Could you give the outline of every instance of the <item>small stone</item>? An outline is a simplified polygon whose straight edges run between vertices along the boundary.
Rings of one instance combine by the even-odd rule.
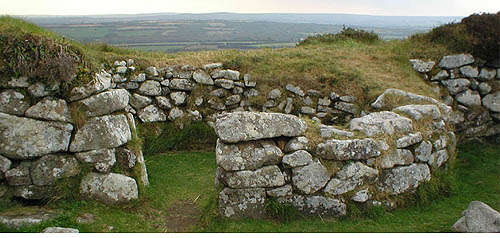
[[[167,116],[164,111],[160,109],[155,105],[150,105],[140,110],[137,112],[139,119],[143,122],[152,122],[165,121],[167,120]]]
[[[91,81],[91,82],[84,86],[78,87],[71,89],[69,97],[69,102],[83,99],[93,94],[98,93],[110,88],[112,79],[111,75],[107,72],[101,71],[100,73],[96,73],[95,78],[95,79]]]
[[[428,166],[424,164],[413,164],[408,166],[403,166],[391,169],[387,173],[384,177],[382,184],[382,190],[394,195],[400,194],[410,190],[416,188],[423,182],[429,181],[431,178],[430,170]]]
[[[370,194],[368,190],[369,189],[363,189],[365,190],[361,190],[355,193],[351,199],[356,202],[365,202],[369,199],[371,198]]]
[[[23,94],[11,89],[6,89],[8,90],[1,91],[0,94],[0,112],[1,112],[13,115],[22,116],[24,115],[25,111],[29,108],[30,104],[29,98],[25,97]]]
[[[343,102],[351,103],[355,101],[356,101],[356,97],[352,96],[342,96],[338,98],[340,99],[339,100]]]
[[[422,133],[418,132],[413,134],[411,133],[406,136],[397,139],[396,143],[396,147],[399,149],[407,147],[415,144],[421,142],[423,138]]]
[[[133,75],[131,78],[130,82],[142,83],[142,82],[146,81],[146,75],[142,73],[141,74]]]
[[[420,73],[426,73],[431,71],[435,64],[435,62],[433,61],[424,61],[416,59],[410,59],[409,61],[413,66],[414,70]]]
[[[71,115],[67,104],[65,100],[60,99],[56,99],[44,98],[43,100],[32,106],[25,113],[27,117],[32,117],[32,118],[49,120],[53,121],[70,122],[72,121]]]
[[[157,70],[156,67],[152,66],[148,67],[145,70],[145,71],[148,76],[152,76],[155,77],[159,75]]]
[[[496,74],[496,70],[495,69],[483,68],[482,68],[478,77],[479,80],[486,81],[490,80],[495,78]]]
[[[80,162],[93,164],[95,168],[98,172],[104,173],[108,173],[112,168],[116,162],[115,149],[97,149],[99,150],[87,151],[89,152],[76,153],[75,156]]]
[[[24,76],[22,76],[17,78],[15,77],[11,77],[4,79],[0,80],[0,87],[7,88],[25,88],[29,86],[30,86],[30,84],[28,80],[28,77]]]
[[[474,106],[480,106],[481,104],[481,98],[478,92],[468,89],[468,90],[462,92],[458,94],[457,93],[456,99],[458,102],[464,105],[469,107]]]
[[[192,90],[194,86],[189,79],[173,79],[169,81],[171,82],[170,83],[169,87],[170,89],[186,91],[190,91]]]
[[[327,139],[328,139],[334,136],[335,136],[354,137],[354,133],[348,131],[337,129],[336,128],[332,126],[320,125],[320,134],[322,138]]]
[[[199,107],[202,106],[202,105],[204,101],[203,97],[197,97],[195,100],[195,106]]]
[[[127,90],[123,89],[110,89],[110,90],[94,95],[82,100],[72,103],[83,110],[86,116],[91,117],[106,115],[110,114],[114,112],[123,110],[128,104],[130,95]]]
[[[489,94],[485,96],[482,100],[483,106],[485,107],[489,110],[495,112],[500,112],[500,92],[496,92],[496,93]]]
[[[284,151],[287,153],[296,152],[294,151],[303,150],[307,150],[309,141],[307,138],[308,137],[301,136],[300,137],[296,137],[291,139],[285,146],[285,147]]]
[[[182,118],[184,116],[184,112],[180,109],[178,107],[174,107],[170,112],[168,116],[168,120],[173,121],[174,121],[179,118]]]
[[[327,98],[323,98],[322,100],[321,97],[318,101],[318,105],[319,105],[327,107],[331,105],[331,100]]]
[[[306,96],[303,101],[305,105],[310,106],[314,104],[314,102],[311,97],[307,96]]]
[[[436,105],[404,105],[406,106],[401,106],[393,109],[392,111],[397,112],[401,112],[409,116],[415,120],[417,121],[426,118],[430,118],[433,120],[437,120],[441,117],[441,113],[439,109]]]
[[[288,184],[287,185],[280,187],[271,189],[266,191],[266,193],[268,196],[275,197],[280,197],[291,196],[292,194],[292,185]]]
[[[312,97],[316,97],[318,98],[322,96],[320,91],[311,89],[309,90],[307,90],[306,93],[307,95]]]
[[[470,85],[470,81],[466,79],[460,78],[459,79],[455,79],[445,80],[441,81],[442,84],[446,86],[451,95],[455,95],[463,91],[468,89]]]
[[[132,107],[137,110],[141,109],[151,104],[152,103],[152,99],[149,97],[140,95],[136,93],[135,93],[131,95],[129,102]]]
[[[127,81],[127,78],[123,77],[119,74],[116,74],[112,76],[112,82],[117,83],[122,83]]]
[[[193,73],[193,80],[200,84],[205,85],[214,85],[214,82],[210,75],[204,71],[200,70],[198,70]]]
[[[340,102],[335,102],[333,106],[334,108],[348,113],[353,114],[355,115],[359,113],[359,108],[357,105],[349,103],[338,101]]]
[[[72,228],[54,227],[48,227],[43,230],[42,233],[79,233],[79,230],[77,229]]]
[[[268,99],[279,99],[281,96],[281,91],[278,89],[274,89],[270,91],[267,96]]]
[[[469,66],[464,66],[460,68],[460,71],[462,75],[468,78],[477,78],[479,74],[478,68],[477,67]]]
[[[304,114],[309,115],[313,115],[317,112],[316,111],[315,109],[310,107],[304,106],[305,107],[301,107],[301,113]]]
[[[293,168],[294,167],[298,167],[307,165],[313,162],[312,155],[306,151],[304,150],[298,150],[291,154],[290,154],[283,156],[282,163],[286,166]]]
[[[319,162],[314,162],[302,167],[297,167],[292,169],[293,176],[292,177],[293,185],[300,191],[306,194],[312,194],[318,191],[326,185],[330,178],[329,172],[326,167]]]
[[[427,141],[423,141],[415,150],[415,158],[417,162],[425,162],[432,163],[433,161],[433,157],[431,153],[432,151],[432,145],[431,143]]]
[[[462,66],[474,63],[474,59],[472,55],[468,54],[457,54],[459,55],[454,55],[444,56],[440,61],[438,66],[442,68],[448,69],[461,67]]]
[[[161,89],[162,91],[161,85],[159,82],[152,80],[147,80],[141,84],[138,90],[138,93],[143,95],[150,96],[160,96],[161,94]]]
[[[185,92],[173,92],[170,94],[170,98],[174,101],[174,105],[179,106],[186,104],[188,96],[189,95]]]
[[[485,82],[483,82],[479,84],[479,87],[478,87],[481,94],[481,95],[485,95],[491,92],[492,91],[492,87],[487,83]]]
[[[225,105],[228,106],[236,105],[240,103],[241,99],[240,95],[233,95],[229,97],[226,100]]]
[[[116,72],[119,74],[126,74],[128,69],[128,68],[124,66],[120,66],[116,68]]]
[[[31,161],[24,161],[16,167],[6,171],[4,175],[7,181],[8,185],[13,186],[28,185],[32,184],[30,174]]]
[[[172,108],[172,105],[170,101],[167,97],[163,96],[156,96],[155,99],[159,108],[168,110]]]
[[[457,232],[480,233],[500,233],[500,213],[484,203],[479,201],[472,201],[468,206],[468,208],[462,212],[462,216],[452,227],[453,230]]]
[[[230,90],[228,89],[233,89],[234,87],[234,82],[232,80],[224,79],[216,79],[215,81],[215,85],[222,88],[226,89]]]
[[[438,81],[446,79],[450,76],[446,70],[442,70],[439,72],[431,78],[431,81]]]
[[[251,80],[251,78],[250,74],[244,74],[244,81],[245,87],[250,88],[255,88],[256,86],[256,82]]]
[[[287,84],[285,88],[286,90],[291,92],[297,95],[302,97],[306,95],[305,94],[304,91],[300,89],[301,88],[295,86],[291,84]]]
[[[414,157],[410,150],[403,149],[398,149],[396,150],[391,152],[381,157],[380,162],[380,167],[384,169],[391,168],[392,168],[397,165],[408,165],[414,162]]]
[[[54,185],[57,179],[66,178],[78,175],[80,171],[80,167],[78,162],[73,156],[65,155],[52,155],[54,154],[44,156],[40,159],[33,162],[30,169],[30,172],[33,184],[37,186],[43,186]]]

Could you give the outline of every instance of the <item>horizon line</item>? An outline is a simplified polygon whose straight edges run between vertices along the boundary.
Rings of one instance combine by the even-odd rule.
[[[363,16],[386,17],[464,17],[466,16],[453,15],[455,16],[437,15],[383,15],[369,14],[347,13],[300,13],[296,12],[292,13],[279,12],[259,13],[252,13],[230,12],[212,12],[200,13],[178,12],[151,12],[147,13],[120,13],[98,14],[77,14],[73,15],[69,14],[68,15],[62,14],[22,14],[24,15],[16,14],[0,14],[0,16],[10,16],[33,17],[88,17],[111,16],[123,16],[146,15],[173,14],[179,15],[186,14],[198,15],[221,14],[234,14],[247,15],[270,14],[292,14],[299,15],[303,14],[314,15],[354,15]]]

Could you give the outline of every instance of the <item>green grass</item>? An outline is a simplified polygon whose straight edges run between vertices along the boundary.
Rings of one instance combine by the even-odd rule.
[[[163,232],[177,229],[181,225],[185,229],[191,229],[197,222],[191,224],[170,224],[168,217],[184,216],[185,209],[192,213],[191,208],[198,208],[215,194],[214,181],[214,172],[216,168],[213,152],[181,152],[183,153],[163,154],[146,158],[150,181],[150,185],[142,195],[140,200],[123,207],[112,207],[89,201],[81,201],[71,198],[52,202],[43,208],[50,210],[57,210],[63,214],[56,219],[37,226],[27,227],[20,230],[12,229],[0,226],[0,232],[38,232],[49,226],[59,226],[76,228],[83,232],[108,232],[108,225],[115,228],[110,232]],[[27,210],[19,203],[0,200],[0,214],[10,214]],[[80,225],[75,222],[76,217],[84,213],[91,213],[97,217],[97,223],[88,225]],[[197,218],[201,214],[196,214]]]
[[[465,210],[470,202],[476,200],[483,201],[496,210],[500,210],[500,186],[498,182],[500,178],[500,152],[497,145],[472,143],[459,146],[459,154],[456,164],[456,187],[446,196],[440,197],[429,203],[390,211],[372,210],[366,215],[355,214],[345,218],[307,217],[283,214],[290,210],[272,203],[268,203],[268,210],[274,211],[273,217],[261,220],[250,219],[238,221],[233,221],[217,216],[216,193],[214,186],[215,154],[211,152],[184,152],[154,155],[146,158],[151,184],[143,193],[140,200],[124,207],[110,207],[90,201],[80,201],[74,198],[62,199],[46,205],[44,209],[56,210],[62,213],[57,219],[39,225],[16,230],[0,227],[0,232],[38,232],[49,226],[75,227],[82,232],[108,232],[110,226],[114,227],[110,232],[173,232],[177,231],[192,232],[450,232],[451,225],[460,217],[461,211]],[[98,217],[97,223],[89,225],[77,225],[74,218],[83,213],[92,213]],[[3,199],[0,203],[0,214],[10,213],[24,209],[17,203],[8,202]]]

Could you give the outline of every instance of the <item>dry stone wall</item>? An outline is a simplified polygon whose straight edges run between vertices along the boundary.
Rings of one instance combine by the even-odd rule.
[[[424,61],[415,59],[410,61],[416,71],[422,73],[425,79],[435,86],[445,104],[451,106],[455,109],[457,116],[456,130],[458,134],[467,137],[479,137],[498,136],[500,133],[500,64],[498,60],[495,62],[484,62],[468,54],[453,55],[445,56],[439,61],[438,65],[432,61]]]
[[[95,76],[96,80],[87,85],[73,88],[68,92],[63,91],[60,82],[51,82],[41,83],[25,77],[3,77],[0,81],[0,184],[3,196],[9,195],[29,200],[49,199],[60,192],[63,180],[73,177],[82,178],[71,187],[78,188],[82,196],[89,199],[95,199],[108,204],[122,204],[138,198],[138,190],[139,186],[148,184],[147,173],[142,152],[138,150],[132,151],[128,144],[135,135],[135,118],[125,110],[129,103],[129,92],[124,89],[112,89],[112,76],[104,71]]]
[[[223,114],[217,117],[215,128],[218,138],[216,152],[217,171],[215,184],[223,188],[219,194],[219,211],[222,216],[233,218],[262,218],[265,214],[266,200],[275,199],[279,202],[292,205],[305,214],[314,214],[340,216],[347,215],[347,203],[355,203],[366,206],[395,206],[394,198],[403,194],[414,192],[421,185],[431,180],[433,172],[443,168],[448,160],[455,159],[456,136],[449,128],[438,105],[432,104],[414,104],[398,107],[390,111],[374,112],[350,121],[348,130],[321,124],[316,128],[309,128],[304,120],[292,115],[276,113],[248,112],[238,112]],[[318,130],[321,140],[315,144],[311,142],[310,130]]]

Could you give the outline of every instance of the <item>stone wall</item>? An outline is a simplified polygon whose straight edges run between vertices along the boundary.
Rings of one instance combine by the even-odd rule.
[[[30,200],[48,199],[57,195],[68,186],[64,181],[75,181],[70,178],[81,178],[75,183],[69,184],[70,187],[79,188],[82,197],[97,200],[109,204],[125,203],[138,198],[138,185],[148,185],[148,180],[144,159],[140,149],[132,150],[128,143],[135,137],[135,118],[124,110],[129,105],[129,92],[123,89],[112,89],[112,78],[107,72],[97,74],[94,81],[87,85],[73,88],[69,92],[63,89],[60,82],[40,82],[24,77],[5,77],[0,80],[0,178],[1,196],[12,196]]]
[[[443,102],[448,105],[453,107],[457,112],[459,121],[457,121],[456,130],[458,134],[467,138],[476,137],[494,136],[500,134],[500,62],[484,62],[468,54],[454,55],[444,56],[437,65],[432,61],[411,60],[415,70],[423,74],[425,80],[436,86]]]
[[[125,88],[131,93],[130,104],[125,110],[137,116],[141,122],[175,121],[179,119],[202,120],[213,122],[212,115],[223,112],[246,111],[269,111],[308,115],[317,119],[332,122],[347,121],[355,115],[359,114],[359,107],[355,104],[356,98],[348,95],[341,95],[332,92],[328,95],[323,95],[317,90],[304,90],[292,84],[288,84],[283,88],[276,88],[268,92],[259,91],[256,81],[248,74],[242,74],[236,70],[224,69],[222,63],[214,63],[205,65],[200,68],[188,65],[180,65],[157,68],[152,66],[147,68],[142,72],[132,67],[133,60],[115,62],[108,73],[112,74],[113,81],[112,88]]]
[[[245,217],[262,218],[265,214],[266,200],[273,198],[279,202],[293,205],[305,214],[315,214],[341,216],[346,215],[348,202],[369,206],[395,206],[394,199],[400,195],[414,192],[417,187],[431,180],[433,172],[444,167],[447,161],[455,158],[456,139],[446,122],[442,111],[435,103],[428,104],[413,104],[397,107],[390,111],[374,112],[350,121],[348,130],[315,123],[309,125],[304,120],[292,115],[275,113],[237,112],[220,115],[217,119],[215,129],[218,136],[216,151],[217,170],[216,175],[216,185],[223,187],[219,195],[219,211],[222,216],[233,218],[241,218]],[[384,101],[381,95],[379,104]],[[442,109],[450,109],[446,106]]]

